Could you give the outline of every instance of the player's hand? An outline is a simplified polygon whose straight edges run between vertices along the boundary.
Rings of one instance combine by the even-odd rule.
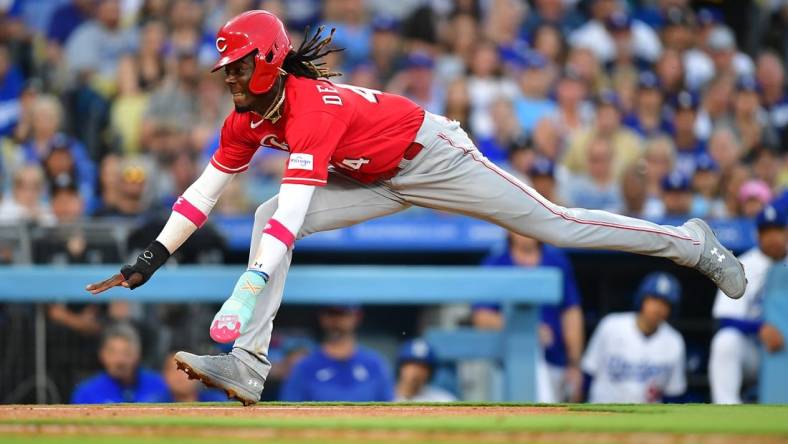
[[[158,268],[165,263],[170,256],[170,252],[158,241],[154,241],[144,250],[138,256],[136,262],[132,265],[126,265],[121,268],[120,272],[103,281],[86,286],[86,290],[95,295],[114,287],[121,286],[132,290],[146,283]]]
[[[773,353],[780,351],[784,348],[784,338],[780,331],[775,327],[769,324],[763,324],[759,332],[759,337],[768,352]]]
[[[139,273],[132,273],[127,281],[122,273],[118,273],[102,281],[87,285],[86,290],[95,295],[117,286],[128,288],[139,286],[143,279],[143,276]]]

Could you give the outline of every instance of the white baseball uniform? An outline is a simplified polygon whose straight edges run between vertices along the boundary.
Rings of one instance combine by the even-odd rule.
[[[652,335],[646,337],[636,325],[637,312],[611,314],[603,318],[592,336],[581,363],[583,371],[593,376],[588,400],[593,403],[651,403],[661,401],[663,396],[679,396],[686,390],[685,364],[685,344],[681,335],[667,323],[662,323]]]
[[[715,319],[720,320],[721,327],[712,339],[709,363],[709,374],[712,402],[722,404],[741,404],[741,392],[744,382],[754,380],[757,376],[760,360],[757,333],[753,328],[763,321],[762,303],[764,286],[768,271],[775,262],[756,246],[739,257],[748,280],[748,286],[742,298],[735,300],[729,298],[720,291],[717,292],[712,314]]]

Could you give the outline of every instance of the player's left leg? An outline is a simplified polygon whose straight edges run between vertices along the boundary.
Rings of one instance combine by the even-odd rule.
[[[705,223],[696,219],[679,227],[663,225],[603,211],[563,207],[550,202],[530,187],[490,162],[477,149],[455,121],[434,129],[434,137],[423,137],[418,141],[426,147],[391,182],[392,189],[412,204],[469,215],[492,222],[519,234],[535,238],[561,247],[607,249],[668,258],[681,265],[695,267],[708,276],[728,295],[735,298],[740,297],[744,290],[745,284],[743,269],[736,258],[721,245]]]
[[[258,400],[271,367],[268,357],[268,350],[275,316],[281,303],[292,254],[292,248],[271,276],[268,283],[257,297],[252,317],[235,343],[231,355],[215,356],[199,356],[183,352],[176,354],[176,361],[191,375],[197,377],[207,384],[217,386],[229,392],[245,404],[252,404]],[[299,239],[313,233],[352,225],[370,219],[397,212],[410,206],[382,185],[364,185],[339,174],[331,174],[327,186],[316,189],[312,199],[302,228],[298,234]],[[277,196],[258,207],[256,211],[249,258],[249,265],[257,255],[263,229],[277,209]]]

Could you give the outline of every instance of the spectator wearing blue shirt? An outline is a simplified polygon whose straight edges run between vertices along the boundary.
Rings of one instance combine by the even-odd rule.
[[[169,391],[162,377],[154,372],[140,367],[141,345],[139,335],[131,325],[122,323],[109,326],[103,333],[99,350],[99,360],[104,369],[101,373],[82,382],[77,386],[72,395],[71,403],[78,404],[126,403],[151,402],[165,402],[169,397]]]
[[[374,351],[358,345],[355,332],[361,320],[361,313],[358,306],[327,306],[320,311],[319,321],[323,336],[321,347],[309,354],[293,368],[291,374],[284,383],[280,396],[282,401],[349,401],[356,402],[391,401],[394,397],[394,382],[389,369],[383,358]]]
[[[546,245],[534,239],[510,233],[506,252],[488,257],[482,264],[486,266],[509,266],[532,267],[542,266],[557,267],[562,271],[563,281],[563,296],[558,304],[541,306],[540,314],[539,338],[544,350],[543,358],[537,365],[537,401],[544,402],[579,401],[582,394],[582,374],[578,366],[583,352],[584,336],[584,325],[580,297],[572,267],[567,257],[560,249]],[[474,326],[481,329],[503,329],[503,320],[499,305],[489,304],[475,304],[472,319]]]
[[[555,70],[549,64],[548,59],[536,51],[530,51],[524,54],[519,55],[514,60],[517,72],[518,85],[520,89],[520,95],[513,100],[514,111],[523,130],[529,133],[533,131],[538,121],[555,113],[557,109],[555,102],[549,98],[550,89],[556,77]]]
[[[692,177],[698,165],[698,158],[706,153],[706,143],[698,138],[695,133],[695,127],[699,102],[697,95],[688,91],[681,91],[672,99],[673,117],[673,135],[675,142],[676,150],[676,161],[675,168],[683,174],[689,177]]]
[[[784,153],[788,148],[788,92],[785,86],[785,70],[783,64],[778,55],[770,51],[765,51],[758,56],[756,75],[761,92],[761,104],[765,109],[768,115],[768,121],[778,132],[780,139],[779,145]]]
[[[633,113],[624,118],[623,123],[632,129],[643,137],[647,138],[662,135],[669,135],[673,132],[671,123],[664,118],[663,111],[664,99],[659,79],[653,71],[646,71],[641,73],[638,79],[638,86],[635,109]]]

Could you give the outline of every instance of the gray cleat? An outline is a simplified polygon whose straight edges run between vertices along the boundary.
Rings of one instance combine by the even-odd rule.
[[[728,249],[724,248],[706,222],[697,218],[692,218],[684,225],[689,225],[691,229],[704,233],[705,239],[701,256],[699,261],[694,267],[713,281],[724,294],[733,299],[740,299],[746,290],[747,281],[742,264]]]
[[[214,356],[201,356],[181,351],[174,356],[178,369],[185,371],[190,379],[198,379],[207,386],[214,387],[224,390],[228,397],[237,399],[246,406],[252,405],[259,401],[265,380],[236,357],[230,354],[225,354]]]

